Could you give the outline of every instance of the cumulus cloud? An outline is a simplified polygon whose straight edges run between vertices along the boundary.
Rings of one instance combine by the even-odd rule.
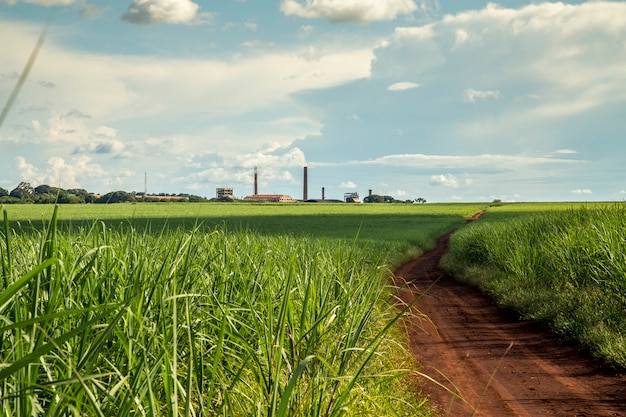
[[[127,11],[121,17],[121,19],[130,23],[145,25],[163,23],[178,24],[182,23],[184,24],[197,23],[199,18],[206,18],[210,15],[206,14],[198,14],[199,5],[189,0],[133,0],[133,3],[129,6]]]
[[[437,175],[432,175],[429,180],[430,185],[437,186],[442,186],[454,188],[458,188],[460,186],[467,186],[472,184],[472,180],[468,178],[459,179],[458,177],[452,174],[441,174]]]
[[[356,189],[358,185],[351,181],[345,181],[340,184],[340,188],[355,189]]]
[[[496,99],[500,97],[500,92],[496,90],[486,90],[482,91],[469,88],[464,91],[464,101],[473,103],[478,99],[484,99],[491,98]]]
[[[107,173],[99,165],[91,162],[91,158],[84,156],[78,156],[74,158],[68,163],[64,158],[56,156],[49,157],[47,161],[47,165],[40,169],[29,163],[23,156],[18,156],[15,161],[17,170],[21,179],[35,185],[45,184],[65,188],[81,188],[80,180],[97,177],[104,177]]]
[[[194,157],[187,161],[187,165],[195,165],[198,169],[186,175],[177,177],[174,182],[185,184],[188,189],[200,189],[206,186],[206,183],[222,183],[237,184],[244,187],[249,186],[252,193],[253,175],[254,168],[257,168],[259,188],[261,193],[272,193],[276,192],[275,186],[279,183],[300,184],[300,178],[295,178],[289,169],[302,167],[307,165],[303,152],[297,148],[281,153],[280,145],[270,145],[253,153],[230,155],[219,155],[212,154]]]
[[[206,58],[175,59],[166,57],[93,54],[83,51],[73,51],[62,48],[52,39],[47,39],[45,53],[37,63],[37,68],[43,79],[55,81],[57,93],[53,94],[43,88],[25,90],[12,112],[14,117],[25,113],[25,102],[30,109],[38,108],[37,113],[20,122],[29,126],[32,119],[40,119],[42,131],[50,134],[38,136],[37,141],[89,141],[91,131],[101,123],[113,124],[121,120],[136,120],[153,118],[163,124],[180,116],[197,113],[200,109],[211,118],[229,117],[272,107],[278,103],[282,115],[299,116],[304,113],[299,106],[290,105],[293,93],[331,87],[355,80],[369,77],[373,53],[370,47],[354,49],[350,46],[324,51],[314,48],[302,54],[299,49],[271,50],[229,60]],[[292,142],[295,137],[302,137],[319,129],[317,125],[311,130],[312,123],[294,123],[280,128],[266,124],[255,128],[265,128],[263,135],[240,132],[239,126],[222,126],[223,131],[215,131],[222,123],[212,121],[208,133],[215,133],[212,138],[217,147],[229,147],[234,152],[250,148],[250,143],[270,135]],[[3,52],[1,82],[14,77],[11,69],[23,66],[23,51],[33,47],[39,29],[3,21],[0,25],[0,38],[15,39]],[[16,140],[16,136],[7,134],[0,131],[0,140]],[[240,140],[230,143],[221,139],[238,135]],[[203,146],[200,137],[192,143],[197,146]],[[182,130],[187,129],[187,124],[176,123]]]
[[[387,89],[389,91],[403,91],[417,88],[421,86],[420,84],[412,82],[398,82],[388,86]]]
[[[254,153],[242,154],[237,154],[227,158],[224,163],[240,167],[251,168],[255,166],[274,167],[278,168],[297,167],[305,166],[306,162],[305,155],[300,149],[296,148],[291,149],[283,154],[277,154],[274,148],[272,147],[266,149],[262,149]]]
[[[492,4],[483,9],[447,15],[443,19],[421,26],[397,28],[393,35],[379,45],[373,65],[373,75],[424,78],[426,74],[432,77],[432,81],[449,80],[441,94],[458,94],[458,80],[473,84],[472,88],[463,88],[463,99],[468,103],[498,99],[506,96],[518,98],[520,103],[515,112],[505,113],[511,106],[503,106],[502,128],[510,130],[512,121],[528,124],[541,118],[560,118],[582,113],[603,105],[620,103],[626,100],[626,65],[624,39],[626,35],[626,3],[595,1],[574,5],[557,2],[546,2],[528,5],[517,9],[503,7]],[[484,84],[487,79],[490,85],[488,89],[475,87]]]
[[[576,190],[572,190],[571,193],[579,195],[588,194],[592,194],[592,190],[590,189],[574,189]]]
[[[340,1],[332,0],[306,0],[302,3],[296,0],[283,0],[281,4],[281,11],[288,16],[294,16],[304,18],[320,18],[328,20],[332,22],[362,22],[392,20],[401,15],[410,14],[418,9],[413,0],[344,0]]]

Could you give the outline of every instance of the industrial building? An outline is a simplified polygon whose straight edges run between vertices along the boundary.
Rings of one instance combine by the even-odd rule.
[[[292,197],[288,195],[278,194],[258,194],[258,177],[257,168],[255,165],[254,170],[254,194],[244,197],[244,201],[267,202],[297,202]]]
[[[226,188],[220,187],[222,188],[216,188],[216,197],[219,201],[220,200],[228,198],[231,199],[235,199],[233,188]]]
[[[256,194],[254,195],[250,195],[243,198],[247,201],[266,202],[297,202],[292,197],[288,195],[276,194]]]

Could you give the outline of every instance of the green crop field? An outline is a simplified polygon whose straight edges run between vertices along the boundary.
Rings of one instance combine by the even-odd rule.
[[[456,233],[451,240],[451,247],[443,262],[446,269],[454,275],[478,286],[491,295],[503,305],[518,311],[521,317],[546,322],[556,332],[567,338],[575,340],[609,363],[621,367],[626,367],[626,206],[622,203],[515,204],[491,208],[483,218]]]
[[[439,235],[464,224],[464,219],[486,208],[487,204],[338,204],[326,203],[290,204],[168,203],[150,203],[146,204],[79,205],[62,205],[58,214],[58,225],[61,230],[80,227],[90,227],[95,220],[109,227],[131,226],[135,229],[152,233],[180,228],[190,230],[199,227],[203,230],[211,230],[216,227],[223,227],[234,230],[245,229],[255,234],[269,236],[285,235],[308,236],[327,239],[352,240],[358,237],[359,242],[380,245],[381,249],[396,255],[415,254],[416,250],[433,248]],[[30,229],[41,230],[52,215],[53,205],[9,205],[5,206],[11,228],[26,231]]]
[[[388,337],[399,314],[388,285],[391,267],[402,259],[434,245],[435,237],[464,225],[464,218],[484,209],[484,205],[400,205],[296,204],[290,205],[180,204],[61,206],[22,205],[6,207],[0,237],[1,287],[0,298],[0,356],[0,415],[23,415],[270,416],[406,415],[425,415],[428,411],[401,377],[412,365],[398,337]]]

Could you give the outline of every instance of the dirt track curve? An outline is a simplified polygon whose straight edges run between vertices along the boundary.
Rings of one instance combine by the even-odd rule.
[[[440,239],[436,249],[401,266],[395,273],[396,278],[406,281],[407,285],[400,295],[405,303],[418,298],[412,312],[405,321],[413,355],[423,367],[420,372],[444,385],[449,390],[461,396],[463,401],[425,377],[420,384],[424,393],[428,394],[442,416],[461,417],[470,416],[497,417],[520,416],[528,417],[547,416],[626,416],[626,375],[610,370],[573,346],[567,346],[532,322],[521,322],[500,308],[477,290],[457,282],[438,267],[439,260],[447,249],[449,238],[449,234]]]

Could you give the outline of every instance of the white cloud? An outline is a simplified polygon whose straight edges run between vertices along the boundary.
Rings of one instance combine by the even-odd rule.
[[[199,6],[195,3],[189,0],[133,0],[133,3],[129,6],[127,11],[121,16],[121,19],[130,23],[146,25],[164,23],[176,24],[183,23],[188,24],[196,22],[200,18],[206,18],[210,16],[207,14],[198,14]]]
[[[249,48],[272,48],[276,45],[272,42],[267,42],[259,40],[251,40],[249,41],[245,41],[241,43],[241,47],[242,46]]]
[[[456,30],[455,35],[455,39],[454,48],[458,48],[464,45],[469,40],[469,36],[468,32],[460,28]]]
[[[561,154],[566,155],[577,154],[578,152],[574,150],[568,149],[560,149],[553,152],[556,154]]]
[[[286,153],[281,155],[272,154],[275,150],[272,146],[268,149],[262,149],[254,153],[248,154],[239,154],[231,156],[224,161],[225,165],[231,165],[240,167],[251,168],[255,166],[260,166],[276,168],[299,167],[306,165],[306,161],[304,153],[299,148],[293,148]]]
[[[250,186],[250,192],[252,192],[253,176],[253,168],[257,167],[259,187],[261,193],[273,193],[278,191],[274,188],[276,183],[284,183],[299,184],[299,178],[295,178],[288,169],[293,168],[300,168],[307,165],[304,155],[301,150],[295,148],[281,154],[280,148],[276,143],[253,153],[226,156],[218,162],[210,162],[197,171],[176,178],[177,183],[187,184],[187,188],[196,189],[202,189],[209,182],[216,184],[228,182],[231,186],[235,183],[242,187]]]
[[[562,2],[546,2],[528,5],[518,9],[506,8],[491,4],[482,10],[476,10],[445,16],[442,20],[422,26],[398,28],[376,51],[376,59],[373,65],[373,76],[391,76],[407,78],[429,78],[449,81],[441,91],[442,96],[458,94],[458,80],[474,87],[465,89],[464,98],[468,103],[503,97],[526,97],[517,108],[509,113],[510,106],[502,106],[499,129],[511,131],[513,123],[526,125],[545,119],[560,118],[580,114],[605,105],[618,105],[626,100],[626,55],[623,41],[626,37],[626,2],[592,1],[577,5],[566,4]],[[475,88],[489,82],[489,89]]]
[[[496,99],[500,97],[500,92],[496,90],[486,90],[482,91],[469,88],[464,91],[464,101],[469,102],[474,102],[478,99],[484,99],[491,98]]]
[[[392,84],[386,88],[389,91],[403,91],[420,87],[421,85],[417,83],[411,82],[399,82]]]
[[[455,188],[457,188],[459,185],[458,179],[454,175],[450,174],[441,174],[439,175],[435,175],[431,176],[429,181],[431,185],[440,186],[445,186]]]
[[[303,18],[320,18],[335,22],[363,22],[387,20],[392,20],[401,15],[410,14],[418,9],[413,0],[305,0],[304,4],[299,1],[293,0],[283,0],[281,4],[281,11],[288,16],[295,16]]]
[[[384,156],[373,160],[354,162],[360,164],[366,164],[390,166],[398,166],[428,168],[483,169],[512,169],[537,165],[560,164],[578,164],[585,161],[566,159],[561,159],[549,157],[533,157],[521,155],[511,155],[489,154],[460,156],[442,155],[408,154],[397,154]]]
[[[345,181],[347,182],[343,182],[340,184],[340,188],[355,189],[357,188],[357,186],[354,182],[350,181]]]
[[[592,194],[592,190],[590,189],[574,189],[576,190],[572,190],[571,193],[579,195],[586,194]]]
[[[440,174],[438,175],[432,175],[429,180],[430,185],[437,186],[442,186],[454,188],[457,188],[461,186],[470,186],[473,182],[471,179],[467,178],[460,179],[456,176],[452,174]]]
[[[42,184],[46,184],[63,188],[81,188],[81,180],[89,178],[114,178],[119,175],[111,173],[107,173],[97,164],[91,163],[91,158],[84,156],[77,156],[68,164],[63,158],[56,156],[49,157],[47,161],[47,166],[40,169],[27,162],[24,157],[18,156],[15,160],[20,179],[29,182],[34,186]]]
[[[311,122],[284,124],[281,128],[256,125],[257,133],[249,133],[240,141],[230,140],[244,135],[236,132],[237,126],[230,125],[218,131],[220,117],[239,115],[277,105],[281,114],[288,118],[301,117],[304,113],[300,107],[290,105],[294,92],[332,87],[351,81],[369,77],[373,49],[335,49],[324,52],[319,49],[314,50],[315,60],[303,55],[297,50],[270,51],[230,60],[189,58],[181,59],[135,56],[92,54],[84,51],[76,52],[61,48],[52,38],[47,40],[33,71],[37,78],[49,80],[56,85],[54,93],[45,88],[28,88],[32,82],[28,81],[10,115],[12,122],[30,126],[32,120],[39,120],[42,134],[30,137],[29,142],[65,141],[75,144],[92,140],[94,129],[102,125],[113,126],[117,121],[153,118],[163,124],[182,115],[197,114],[200,108],[206,121],[204,136],[195,131],[192,146],[207,146],[207,136],[219,147],[229,147],[232,153],[251,148],[250,143],[269,135],[291,142],[297,137],[313,133],[320,128]],[[12,42],[4,46],[0,70],[7,85],[15,68],[22,68],[25,59],[24,52],[29,50],[36,41],[40,28],[2,21],[0,25],[0,39],[11,38]],[[17,140],[15,135],[9,135],[6,129],[0,132],[0,141]],[[176,123],[182,136],[187,124]],[[125,135],[134,134],[126,124]],[[266,132],[259,135],[259,128]]]

